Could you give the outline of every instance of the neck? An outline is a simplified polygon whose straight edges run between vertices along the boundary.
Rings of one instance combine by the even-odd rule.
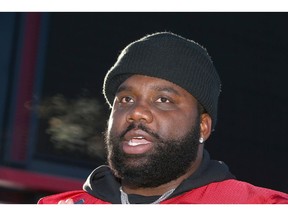
[[[203,150],[200,146],[203,146],[201,145],[200,144],[198,154],[196,159],[185,174],[174,180],[165,184],[161,185],[157,187],[149,188],[137,188],[130,185],[126,183],[124,179],[122,182],[122,189],[125,193],[130,194],[136,194],[146,196],[157,196],[161,195],[170,190],[173,189],[177,188],[184,180],[190,176],[197,170],[200,165],[202,160]]]

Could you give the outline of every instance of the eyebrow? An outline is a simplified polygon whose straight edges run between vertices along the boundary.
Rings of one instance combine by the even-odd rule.
[[[180,94],[176,89],[169,86],[162,86],[156,85],[151,87],[155,91],[160,92],[164,92],[173,93],[180,96]],[[129,86],[121,85],[118,89],[116,93],[117,94],[123,91],[132,91],[133,89],[133,88]]]
[[[180,94],[176,89],[169,86],[170,87],[166,86],[153,86],[152,89],[156,90],[154,91],[164,92],[173,93],[180,96]]]
[[[128,86],[122,85],[117,89],[116,94],[117,94],[123,91],[131,91],[132,89],[133,88]]]

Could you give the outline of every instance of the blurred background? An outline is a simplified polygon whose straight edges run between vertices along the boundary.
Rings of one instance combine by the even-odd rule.
[[[213,60],[221,78],[223,86],[220,98],[217,125],[206,145],[213,159],[221,160],[228,164],[232,173],[239,179],[260,186],[282,191],[288,193],[288,144],[287,140],[288,126],[288,32],[287,27],[288,13],[274,12],[51,12],[0,12],[0,203],[37,203],[38,199],[43,196],[68,190],[81,189],[86,178],[93,169],[105,162],[105,148],[103,142],[103,136],[109,111],[102,94],[102,84],[105,74],[114,63],[121,50],[129,43],[145,35],[159,31],[171,31],[193,40],[206,47]]]

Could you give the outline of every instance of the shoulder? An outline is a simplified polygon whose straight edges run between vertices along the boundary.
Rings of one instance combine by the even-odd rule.
[[[202,187],[194,189],[173,199],[183,202],[196,203],[219,204],[270,204],[275,203],[279,204],[282,203],[288,204],[288,194],[281,192],[261,187],[255,186],[246,182],[240,181],[234,179],[230,179],[224,181],[211,183]]]
[[[288,194],[270,189],[262,187],[256,186],[246,182],[233,179],[229,180],[227,180],[222,182],[216,183],[210,185],[211,189],[216,191],[216,193],[221,194],[228,197],[233,201],[236,203],[238,202],[243,203],[256,203],[254,204],[261,203],[271,204],[274,203],[288,203]]]
[[[74,190],[76,191],[71,191],[55,194],[44,197],[40,199],[39,198],[38,204],[58,204],[59,201],[62,200],[72,199],[74,203],[80,201],[80,200],[84,202],[84,203],[81,204],[103,204],[108,203],[94,197],[83,190]]]

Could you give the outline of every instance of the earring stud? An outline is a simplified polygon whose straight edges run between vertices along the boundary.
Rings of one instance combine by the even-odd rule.
[[[201,145],[204,141],[204,138],[202,137],[200,137],[199,141]]]

